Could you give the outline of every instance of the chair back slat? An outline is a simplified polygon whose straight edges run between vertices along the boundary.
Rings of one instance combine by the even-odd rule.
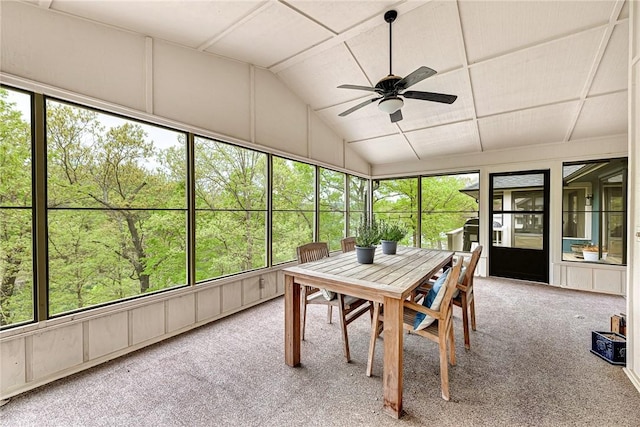
[[[311,242],[297,247],[297,258],[299,263],[305,263],[319,260],[320,259],[329,257],[329,250],[327,242]]]
[[[446,290],[440,306],[440,314],[439,319],[447,322],[451,322],[453,307],[452,302],[452,298],[456,288],[461,270],[462,266],[462,257],[449,273],[446,280]]]
[[[346,237],[341,240],[341,244],[342,252],[347,252],[354,251],[355,249],[356,240],[355,237]]]
[[[469,264],[466,269],[463,280],[460,287],[467,290],[473,286],[473,280],[475,273],[476,268],[483,248],[481,245],[478,245],[471,254],[471,258]]]

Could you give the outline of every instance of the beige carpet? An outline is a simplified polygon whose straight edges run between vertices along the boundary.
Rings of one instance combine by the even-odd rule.
[[[404,416],[396,421],[382,412],[382,345],[378,345],[373,378],[365,377],[369,332],[368,317],[360,318],[349,327],[352,363],[343,362],[339,324],[326,325],[324,307],[310,307],[306,340],[302,345],[302,368],[290,368],[283,363],[283,299],[279,298],[178,337],[16,397],[0,409],[1,426],[409,426],[640,426],[640,395],[618,365],[614,366],[590,353],[592,330],[608,331],[610,315],[625,311],[625,298],[566,290],[548,286],[494,278],[476,280],[478,330],[471,335],[471,351],[464,351],[459,309],[455,308],[458,364],[450,370],[451,402],[441,400],[437,345],[414,335],[405,335]]]

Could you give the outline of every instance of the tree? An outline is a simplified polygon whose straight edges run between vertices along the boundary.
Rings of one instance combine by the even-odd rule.
[[[23,118],[15,103],[8,101],[8,91],[0,88],[0,266],[0,326],[33,318],[32,230],[31,203],[31,137],[30,126]]]
[[[263,153],[197,137],[195,147],[196,205],[196,278],[200,280],[266,266],[266,238],[265,234],[266,214],[267,156]]]
[[[184,167],[181,177],[172,176],[163,161],[168,160],[155,147],[140,124],[129,121],[120,121],[111,126],[113,120],[92,111],[50,102],[47,111],[49,235],[49,247],[51,312],[58,312],[130,296],[185,282],[186,274],[186,202],[184,198],[185,180]],[[167,209],[177,209],[178,213],[170,213]],[[176,265],[176,258],[181,258],[182,262]]]

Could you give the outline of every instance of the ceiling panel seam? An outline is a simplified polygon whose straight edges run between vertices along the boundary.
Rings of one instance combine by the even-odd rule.
[[[564,137],[564,142],[568,142],[571,138],[583,109],[587,96],[595,78],[597,72],[604,56],[606,50],[609,45],[614,28],[617,23],[617,19],[623,6],[624,2],[619,1],[615,4],[610,17],[609,23],[602,37],[592,64],[588,74],[580,96],[580,100],[567,129],[567,131]]]
[[[504,52],[483,58],[474,62],[469,63],[468,67],[473,68],[497,60],[499,60],[512,55],[522,54],[524,52],[555,43],[562,40],[580,37],[585,33],[593,31],[605,29],[609,27],[610,23],[605,23],[569,34],[539,42],[532,43],[525,46],[514,48]]]
[[[327,50],[351,39],[358,35],[370,30],[381,25],[386,25],[378,13],[367,19],[336,35],[299,53],[270,66],[268,69],[276,74],[301,62],[304,60]],[[393,7],[400,15],[406,13],[416,8],[424,6],[424,4],[419,2],[406,2]]]
[[[463,67],[465,71],[465,80],[468,86],[469,92],[471,95],[472,115],[473,125],[477,143],[478,143],[480,152],[484,151],[479,128],[478,118],[475,97],[473,89],[473,85],[470,74],[468,55],[464,34],[462,20],[459,7],[459,3],[457,0],[455,4],[458,26],[461,54],[463,61]]]
[[[259,5],[242,18],[236,21],[231,25],[225,29],[213,36],[203,43],[196,48],[199,51],[203,51],[205,50],[242,25],[247,22],[254,17],[271,7],[275,3],[269,2]]]

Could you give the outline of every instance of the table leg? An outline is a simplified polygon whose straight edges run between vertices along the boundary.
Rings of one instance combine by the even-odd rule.
[[[403,304],[401,299],[384,297],[384,359],[383,376],[384,398],[384,411],[396,418],[400,417],[402,411],[403,367]]]
[[[294,277],[290,275],[284,274],[285,288],[285,311],[284,315],[285,331],[285,363],[292,367],[300,365],[301,331],[300,308],[301,303],[300,299],[301,289],[299,285],[294,282]]]

